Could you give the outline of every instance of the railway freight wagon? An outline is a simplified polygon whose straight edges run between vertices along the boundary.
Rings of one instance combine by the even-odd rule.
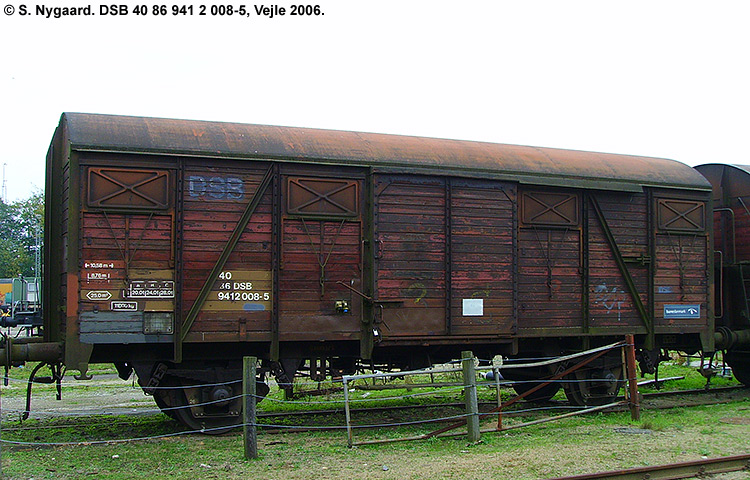
[[[237,422],[240,406],[236,399],[243,355],[262,358],[262,372],[272,374],[285,386],[302,369],[313,378],[354,370],[362,365],[377,368],[415,368],[456,358],[461,350],[471,349],[481,358],[546,356],[587,349],[634,332],[643,370],[654,370],[662,349],[714,352],[714,260],[711,237],[711,184],[695,170],[677,162],[661,159],[460,141],[282,127],[65,113],[51,143],[47,164],[44,314],[44,340],[19,351],[15,358],[42,360],[86,373],[89,363],[114,362],[124,379],[135,369],[141,384],[162,408],[196,405],[169,413],[190,426],[219,426]],[[564,385],[569,399],[580,404],[608,401],[617,391],[621,361],[618,353],[575,375]],[[551,372],[529,370],[516,375],[533,381]],[[556,384],[536,394],[548,398],[557,391]]]
[[[713,189],[713,207],[714,239],[716,258],[715,276],[716,280],[716,313],[717,338],[722,348],[728,350],[724,357],[731,366],[735,377],[744,384],[750,385],[750,166],[719,164],[705,164],[695,168],[711,182]]]

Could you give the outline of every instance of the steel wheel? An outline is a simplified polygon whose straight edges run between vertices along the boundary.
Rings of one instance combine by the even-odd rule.
[[[501,374],[505,379],[520,382],[514,384],[513,388],[518,395],[521,395],[536,387],[542,383],[541,380],[547,379],[554,375],[555,371],[548,367],[536,367],[534,368],[508,369],[500,370]],[[561,383],[557,381],[548,384],[528,396],[524,397],[524,400],[532,402],[544,402],[548,401],[558,392],[561,387]]]
[[[182,379],[171,376],[165,376],[160,385],[167,388],[158,389],[154,396],[156,402],[163,412],[184,425],[191,430],[199,430],[207,434],[216,435],[226,433],[242,423],[242,408],[241,383],[224,384],[202,387],[193,386],[189,379]],[[269,389],[265,383],[258,381],[255,386],[260,401],[268,393]]]
[[[725,356],[726,363],[732,368],[733,376],[740,382],[747,386],[750,386],[750,352],[738,351],[728,351]]]
[[[226,433],[236,426],[242,423],[241,398],[232,398],[238,396],[233,385],[227,384],[208,387],[202,387],[184,386],[190,380],[182,379],[182,388],[173,390],[171,396],[179,408],[174,410],[177,420],[192,430],[200,430],[204,433],[215,435]]]
[[[525,400],[532,402],[547,402],[553,398],[556,393],[560,390],[562,384],[553,382],[546,385],[528,396],[524,397]],[[526,383],[518,383],[513,385],[515,392],[519,395],[523,394],[542,383],[543,382],[530,382]]]
[[[176,380],[170,376],[167,376],[160,382],[160,386],[165,388],[157,388],[153,395],[154,401],[162,412],[163,413],[173,419],[179,421],[175,409],[176,405],[172,404],[173,400],[171,397],[170,392],[177,384]]]
[[[611,368],[597,368],[589,370],[579,371],[574,372],[566,377],[565,392],[567,398],[571,404],[581,406],[599,406],[614,402],[617,397],[620,388],[623,383],[623,377],[622,366]]]

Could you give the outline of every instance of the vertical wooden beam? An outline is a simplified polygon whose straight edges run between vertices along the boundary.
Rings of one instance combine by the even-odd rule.
[[[584,334],[588,334],[590,326],[590,239],[588,198],[591,194],[588,192],[583,192],[584,199],[582,209],[581,247],[582,265],[582,271],[583,275],[582,284],[582,298],[583,330]],[[590,349],[590,342],[586,341],[590,338],[586,337],[584,341],[583,350]]]
[[[497,401],[497,409],[498,413],[497,424],[497,431],[502,431],[502,400],[500,382],[500,370],[497,366],[493,366],[493,378],[495,382]]]
[[[647,304],[649,315],[654,316],[656,307],[656,284],[655,280],[657,272],[657,268],[656,253],[657,249],[656,242],[656,221],[654,203],[653,190],[649,189],[646,192],[648,240],[648,256],[651,260],[648,267],[647,284],[648,293]],[[644,344],[644,348],[652,351],[655,347],[655,334],[649,333]]]
[[[243,435],[244,455],[247,460],[258,458],[257,441],[256,416],[256,377],[257,357],[243,357]]]
[[[175,305],[174,330],[173,337],[174,359],[175,363],[181,363],[183,355],[182,331],[182,327],[184,319],[182,318],[184,302],[183,297],[185,273],[183,262],[184,229],[183,225],[184,209],[185,161],[180,161],[178,172],[176,173],[177,181],[175,208],[173,215],[173,233],[172,248],[174,253],[175,283]]]
[[[445,207],[444,230],[445,234],[444,249],[445,283],[445,319],[446,333],[450,335],[452,328],[452,236],[451,212],[452,194],[452,182],[450,177],[445,178],[445,192],[444,197]]]
[[[512,280],[513,324],[511,330],[513,334],[517,333],[519,313],[519,264],[520,260],[519,239],[520,232],[519,221],[519,208],[517,200],[517,187],[510,187],[511,191],[509,195],[508,189],[503,188],[503,192],[508,200],[511,204],[512,218]],[[513,343],[513,353],[517,353],[518,349],[518,339],[514,334]]]
[[[273,180],[272,185],[272,268],[273,273],[272,278],[272,297],[271,329],[270,358],[273,361],[278,361],[280,357],[280,342],[279,321],[280,317],[279,306],[280,283],[282,255],[282,225],[281,216],[282,212],[281,205],[281,188],[280,169],[278,164],[273,164],[272,169]]]
[[[362,279],[363,291],[369,299],[375,298],[375,253],[376,249],[375,234],[374,176],[372,169],[370,169],[364,181],[364,202],[362,230],[362,265],[363,271]],[[361,327],[360,350],[360,357],[364,360],[371,360],[374,347],[374,322],[375,310],[372,301],[362,298],[362,305],[360,323]]]

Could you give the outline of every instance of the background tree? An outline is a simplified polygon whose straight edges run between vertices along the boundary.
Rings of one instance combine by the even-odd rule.
[[[22,275],[26,277],[41,276],[41,271],[36,273],[35,260],[37,249],[41,253],[43,238],[44,206],[44,193],[36,190],[29,198],[6,204],[0,200],[0,277],[7,278]]]

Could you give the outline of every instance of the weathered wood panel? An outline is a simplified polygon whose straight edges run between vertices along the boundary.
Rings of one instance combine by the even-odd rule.
[[[512,197],[514,190],[512,186],[495,182],[465,181],[454,181],[450,191],[451,199],[450,207],[451,301],[451,334],[490,334],[510,336],[515,333],[516,323],[514,308],[513,277],[514,257],[513,242],[514,230]],[[481,311],[471,311],[472,301],[476,307],[481,306]],[[464,300],[470,300],[470,304],[465,304]]]
[[[656,326],[670,326],[678,329],[682,327],[706,325],[706,310],[708,298],[707,243],[707,237],[699,235],[657,234],[656,239],[655,312]],[[700,318],[683,318],[673,319],[665,318],[665,305],[681,305],[685,306],[700,305]]]
[[[282,251],[279,307],[281,313],[279,327],[281,339],[305,340],[311,335],[317,335],[320,340],[349,339],[358,336],[360,329],[361,298],[338,282],[361,289],[362,262],[361,255],[362,228],[360,220],[322,220],[308,219],[300,218],[285,218],[282,222]],[[348,301],[350,311],[345,313],[336,311],[336,301]]]
[[[172,240],[173,224],[171,213],[132,213],[93,211],[82,211],[80,222],[81,267],[79,271],[80,302],[79,307],[81,312],[105,312],[122,308],[122,304],[115,306],[112,302],[125,301],[128,307],[141,311],[146,310],[171,312],[174,307],[174,290],[173,283],[174,253]],[[155,296],[130,298],[132,286],[141,284],[146,285],[150,282],[159,282],[158,290],[165,293],[169,289],[172,293],[162,297]]]
[[[592,213],[589,217],[588,229],[589,281],[589,327],[620,327],[624,329],[643,326],[644,324],[628,289],[623,275],[617,265],[612,247],[607,240],[602,226],[597,216]],[[603,215],[623,259],[629,260],[648,257],[649,225],[647,199],[645,194],[611,193],[595,195]],[[634,282],[642,303],[648,306],[648,266],[627,262],[627,268]]]
[[[731,209],[731,214],[727,211],[718,211],[714,213],[715,248],[722,251],[726,262],[731,262],[735,260],[738,262],[746,262],[750,261],[750,211],[740,204]]]
[[[580,327],[582,315],[582,283],[580,231],[568,229],[556,229],[539,227],[521,228],[519,236],[519,274],[518,279],[519,313],[518,323],[519,333],[528,328],[569,328]]]
[[[446,205],[444,180],[428,177],[406,176],[377,176],[375,182],[376,254],[376,299],[383,301],[402,300],[398,306],[383,309],[380,313],[382,322],[380,329],[383,337],[426,335],[442,335],[446,333],[446,286],[445,263]]]
[[[231,236],[243,212],[255,194],[268,165],[254,164],[236,168],[221,168],[198,165],[187,166],[184,173],[185,187],[183,192],[182,237],[182,316],[189,311]],[[269,188],[261,198],[258,206],[242,233],[236,246],[230,254],[220,278],[212,280],[212,290],[191,329],[191,334],[223,334],[224,338],[242,340],[266,340],[271,329],[272,279],[272,193]]]

